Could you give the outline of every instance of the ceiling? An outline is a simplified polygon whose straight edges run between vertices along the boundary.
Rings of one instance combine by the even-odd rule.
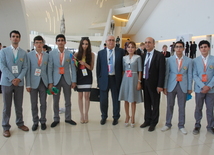
[[[117,8],[132,5],[137,1],[135,0],[24,0],[29,29],[31,31],[35,31],[41,34],[55,35],[60,33],[60,23],[64,12],[65,24],[66,29],[64,34],[72,36],[72,35],[77,36],[88,36],[93,35],[96,33],[103,33],[103,29],[90,29],[90,26],[97,23],[101,23],[106,22],[110,8]],[[121,17],[125,17],[122,14]]]

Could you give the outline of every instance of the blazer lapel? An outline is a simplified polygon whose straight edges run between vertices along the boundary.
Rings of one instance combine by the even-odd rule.
[[[155,49],[153,55],[151,62],[150,63],[149,71],[150,69],[154,63],[155,60],[157,55],[157,51]]]

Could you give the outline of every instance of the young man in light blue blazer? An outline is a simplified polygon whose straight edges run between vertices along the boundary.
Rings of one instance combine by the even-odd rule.
[[[201,126],[202,112],[203,106],[205,101],[206,106],[207,126],[207,131],[213,134],[214,134],[214,88],[213,90],[214,84],[214,56],[213,56],[209,54],[210,50],[210,44],[207,40],[203,40],[199,42],[199,47],[201,54],[201,55],[194,59],[194,63],[193,76],[195,83],[194,87],[196,104],[195,113],[195,121],[196,119],[195,127],[193,131],[193,134],[199,134]]]
[[[2,122],[3,132],[3,136],[8,137],[11,135],[9,129],[10,131],[11,126],[9,123],[10,118],[11,114],[12,99],[14,95],[14,101],[16,116],[16,123],[19,129],[23,130],[24,131],[29,131],[28,127],[24,125],[23,116],[22,112],[23,112],[22,106],[23,102],[24,77],[27,71],[27,53],[22,49],[18,46],[21,38],[20,32],[15,30],[14,30],[10,32],[10,38],[12,45],[7,47],[7,48],[2,49],[0,53],[0,70],[2,71],[1,82],[2,88],[3,102],[4,104]]]
[[[37,130],[39,122],[41,123],[41,129],[44,130],[46,129],[46,111],[47,105],[46,101],[47,95],[46,91],[48,86],[48,58],[49,58],[47,53],[43,51],[44,39],[40,36],[36,36],[34,39],[34,43],[35,49],[27,54],[28,62],[28,70],[26,76],[26,89],[30,94],[31,104],[31,108],[33,120],[33,123],[32,130],[35,131]],[[38,111],[38,96],[39,94],[40,105],[41,103],[40,110],[41,116],[39,120]]]
[[[75,123],[71,118],[71,88],[75,88],[76,86],[76,69],[74,65],[71,60],[69,51],[65,49],[66,39],[64,35],[60,34],[56,36],[56,43],[58,46],[58,48],[53,50],[49,53],[48,74],[49,85],[49,89],[52,90],[53,85],[54,86],[58,89],[59,89],[59,93],[55,95],[53,95],[54,108],[54,121],[51,125],[51,127],[55,127],[60,122],[59,111],[59,103],[61,88],[63,88],[63,90],[65,101],[65,122],[70,124],[72,125],[76,125],[76,121]]]
[[[181,41],[179,41],[175,43],[175,54],[169,58],[168,59],[166,65],[166,72],[164,88],[164,94],[167,95],[167,107],[166,118],[166,122],[165,126],[160,130],[165,131],[169,129],[170,129],[172,125],[171,122],[174,108],[175,100],[176,95],[178,100],[179,114],[179,120],[178,127],[180,131],[184,134],[188,134],[184,126],[185,122],[185,107],[186,103],[187,93],[190,94],[192,93],[192,83],[193,79],[192,76],[192,66],[193,64],[191,59],[183,55],[184,47],[184,43]]]

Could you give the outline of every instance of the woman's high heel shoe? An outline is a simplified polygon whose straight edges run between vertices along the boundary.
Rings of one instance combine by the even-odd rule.
[[[125,123],[125,127],[128,127],[129,125],[129,123]]]
[[[132,124],[131,122],[131,127],[134,128],[135,124]]]

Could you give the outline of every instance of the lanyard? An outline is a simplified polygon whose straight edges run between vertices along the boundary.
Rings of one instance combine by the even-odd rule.
[[[60,52],[60,65],[62,65],[63,60],[64,56],[64,52]]]
[[[182,66],[182,61],[183,59],[180,60],[180,64],[178,61],[178,57],[176,60],[176,61],[178,68],[178,72],[179,72]]]
[[[43,53],[42,55],[42,52],[39,56],[39,54],[36,54],[38,61],[38,66],[41,66],[42,62]]]
[[[203,58],[202,59],[204,67],[204,72],[206,72],[206,65]]]
[[[110,62],[111,55],[112,57],[113,55],[113,49],[112,51],[109,55],[108,62]],[[110,50],[109,49],[109,51],[110,51]]]

